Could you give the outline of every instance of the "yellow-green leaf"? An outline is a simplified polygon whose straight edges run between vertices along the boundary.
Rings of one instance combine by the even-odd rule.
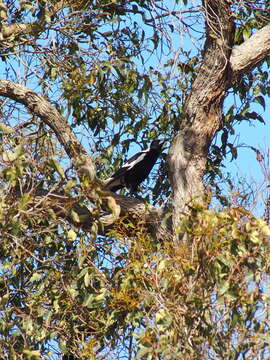
[[[6,134],[9,134],[15,131],[14,130],[12,127],[8,126],[5,124],[1,122],[0,123],[0,132],[2,132]]]
[[[67,234],[67,237],[68,241],[73,241],[75,240],[77,236],[76,232],[72,229],[70,229]]]
[[[78,213],[72,209],[70,212],[71,219],[75,222],[78,223],[80,222],[80,219]]]
[[[22,145],[21,147],[20,145],[14,148],[16,149],[13,152],[12,150],[8,150],[4,151],[2,156],[4,161],[9,162],[15,161],[17,159],[22,155],[23,151]]]
[[[52,158],[51,161],[51,163],[52,165],[62,178],[63,179],[65,179],[65,174],[63,169],[60,164],[57,160]]]

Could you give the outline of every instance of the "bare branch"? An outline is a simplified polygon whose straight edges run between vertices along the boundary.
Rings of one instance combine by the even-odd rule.
[[[198,13],[202,11],[201,7],[196,9],[181,10],[175,11],[167,11],[163,13],[152,18],[148,18],[144,19],[145,23],[153,22],[159,19],[166,17],[173,16],[178,17],[178,15],[181,15],[187,13]]]

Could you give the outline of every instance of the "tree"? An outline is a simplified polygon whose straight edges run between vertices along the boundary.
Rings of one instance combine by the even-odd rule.
[[[82,359],[124,358],[153,359],[238,359],[260,357],[266,359],[269,353],[267,282],[269,271],[269,226],[242,206],[233,206],[217,185],[223,160],[230,152],[234,159],[238,151],[229,140],[237,120],[263,121],[262,116],[251,108],[255,102],[265,108],[265,96],[270,93],[268,81],[270,43],[269,2],[210,0],[176,2],[170,9],[165,2],[141,1],[126,2],[100,1],[38,1],[8,1],[0,3],[2,76],[0,82],[2,103],[0,131],[2,141],[0,222],[1,236],[1,310],[0,353],[2,358],[27,359],[51,358],[61,355]],[[142,190],[144,200],[104,191],[103,180],[119,167],[131,144],[145,148],[155,137],[169,137],[172,141],[167,159]],[[232,105],[227,109],[222,105],[230,92],[236,97],[240,107]],[[211,196],[216,196],[222,207],[219,211],[210,210]],[[190,41],[187,49],[180,49],[179,38],[187,33]],[[221,143],[213,143],[219,134]]]

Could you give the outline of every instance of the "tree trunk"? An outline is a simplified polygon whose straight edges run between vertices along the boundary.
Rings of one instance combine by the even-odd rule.
[[[173,190],[173,218],[174,228],[177,228],[182,212],[186,210],[189,203],[194,200],[202,201],[204,196],[204,187],[202,178],[205,173],[209,146],[214,136],[221,125],[221,110],[226,90],[230,81],[230,65],[229,61],[230,57],[234,33],[234,24],[231,18],[231,14],[229,6],[226,1],[206,0],[203,4],[205,11],[206,41],[204,48],[204,60],[197,76],[192,86],[190,95],[185,105],[185,122],[180,124],[180,132],[175,139],[170,150],[169,157],[170,177]]]

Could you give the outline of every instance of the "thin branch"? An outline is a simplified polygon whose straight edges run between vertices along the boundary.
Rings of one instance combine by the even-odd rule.
[[[145,17],[144,22],[153,22],[159,19],[170,16],[176,16],[181,15],[187,13],[197,13],[202,11],[202,9],[200,8],[196,9],[183,10],[173,11],[168,11],[166,12],[156,16],[152,18],[146,18]]]

